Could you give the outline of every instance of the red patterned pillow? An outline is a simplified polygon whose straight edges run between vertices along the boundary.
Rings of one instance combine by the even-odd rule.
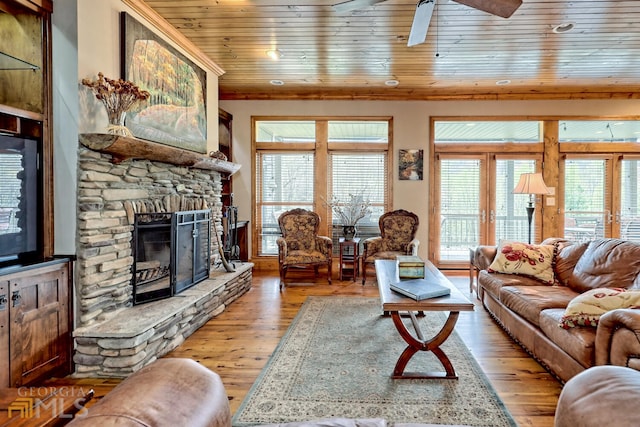
[[[495,259],[489,267],[487,271],[511,274],[518,274],[533,277],[547,284],[552,285],[555,283],[555,278],[553,268],[555,245],[535,245],[518,242],[506,241],[501,241]]]
[[[619,308],[640,308],[640,290],[629,290],[622,288],[597,288],[585,292],[577,296],[570,301],[560,322],[559,326],[565,329],[569,329],[578,326],[586,326],[597,327],[601,315],[609,311]]]

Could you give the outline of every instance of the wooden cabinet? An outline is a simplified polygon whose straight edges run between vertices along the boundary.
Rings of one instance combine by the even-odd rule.
[[[71,372],[70,319],[70,262],[62,259],[25,267],[14,267],[8,272],[0,272],[0,387],[18,387],[32,384],[41,379],[49,377],[53,374],[66,375]]]

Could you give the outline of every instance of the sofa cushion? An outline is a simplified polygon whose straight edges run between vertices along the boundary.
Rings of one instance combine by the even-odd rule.
[[[498,302],[500,299],[500,289],[505,286],[515,286],[520,285],[535,286],[539,286],[542,284],[536,279],[525,276],[520,276],[512,274],[490,273],[487,270],[479,271],[478,282],[483,289],[483,292],[486,292],[494,297]]]
[[[567,284],[570,287],[580,293],[596,288],[607,287],[615,287],[626,288],[639,287],[638,278],[640,271],[640,244],[618,239],[600,239],[589,242],[588,246],[576,264],[572,275]]]
[[[523,275],[533,277],[547,284],[553,284],[555,279],[553,268],[554,245],[534,245],[523,243],[503,240],[501,241],[495,258],[487,270],[502,273]]]
[[[564,351],[585,367],[593,366],[595,363],[595,345],[596,331],[592,328],[581,328],[563,329],[558,326],[560,320],[564,313],[564,309],[545,309],[540,314],[540,328],[545,335]]]
[[[557,284],[566,286],[573,280],[574,269],[577,263],[587,249],[589,242],[581,243],[563,247],[558,250],[554,265],[555,272],[556,274]]]
[[[620,308],[640,308],[640,290],[627,290],[623,288],[598,288],[580,294],[570,301],[560,322],[560,326],[567,329],[579,326],[586,326],[597,327],[600,316],[609,311]]]
[[[500,291],[500,299],[501,303],[534,325],[539,326],[539,317],[542,310],[550,308],[559,308],[564,309],[567,305],[577,294],[570,289],[565,287],[551,287],[542,285],[530,286],[517,285],[515,286],[503,286]]]

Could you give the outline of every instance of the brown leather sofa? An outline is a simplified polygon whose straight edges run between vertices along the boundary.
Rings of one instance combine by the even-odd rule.
[[[67,425],[74,427],[142,427],[176,427],[180,426],[199,427],[231,427],[231,415],[227,395],[220,377],[215,373],[193,360],[184,358],[166,358],[157,360],[131,375],[95,404],[78,412],[73,420]]]
[[[552,286],[526,276],[511,274],[491,273],[486,270],[496,255],[497,248],[492,246],[479,246],[473,258],[474,264],[481,270],[478,277],[478,294],[485,308],[506,331],[535,358],[562,382],[566,381],[588,368],[596,365],[613,364],[640,369],[640,309],[617,309],[608,312],[601,317],[597,327],[583,326],[563,329],[559,325],[568,303],[580,294],[594,288],[609,287],[619,287],[629,289],[640,289],[640,244],[616,239],[600,239],[589,242],[573,244],[563,239],[548,239],[541,243],[556,245],[554,269],[557,284]]]
[[[577,375],[565,384],[559,398],[555,416],[555,427],[600,427],[604,426],[627,427],[635,427],[640,425],[640,415],[636,409],[640,398],[640,372],[629,368],[617,366],[597,366],[588,369]]]

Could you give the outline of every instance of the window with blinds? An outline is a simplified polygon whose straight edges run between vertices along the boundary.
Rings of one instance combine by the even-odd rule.
[[[363,238],[378,235],[378,218],[387,210],[390,198],[389,179],[390,160],[391,118],[379,119],[304,119],[296,120],[261,117],[254,118],[256,167],[255,225],[259,236],[256,255],[277,255],[276,239],[281,234],[276,220],[282,212],[294,208],[303,208],[325,213],[326,201],[332,199],[347,200],[351,194],[362,196],[371,201],[371,212],[357,223],[358,237]],[[334,237],[334,250],[338,249],[338,240],[342,233],[342,226],[338,218],[332,218],[332,212],[328,209],[328,218],[324,226]]]
[[[314,153],[310,152],[294,153],[257,153],[256,169],[257,189],[257,203],[259,207],[260,217],[258,228],[261,243],[260,254],[277,254],[276,240],[280,233],[277,219],[282,212],[296,208],[313,209],[314,201]]]
[[[371,203],[371,212],[357,223],[358,237],[363,238],[379,235],[378,224],[379,217],[386,211],[386,205],[388,189],[387,152],[374,153],[342,152],[331,152],[329,165],[331,182],[329,192],[338,200],[348,200],[351,195],[360,195]],[[333,216],[332,220],[334,240],[338,238],[342,228],[338,216]]]
[[[619,218],[620,226],[620,238],[640,242],[640,198],[638,194],[638,183],[640,179],[640,160],[636,159],[623,159],[621,162],[621,206]]]
[[[580,158],[566,158],[564,165],[565,225],[565,237],[571,240],[580,242],[591,240],[605,236],[605,225],[609,224],[610,214],[611,184],[610,159]]]
[[[0,152],[0,235],[21,231],[18,227],[17,220],[15,213],[19,208],[20,197],[22,189],[22,182],[19,176],[24,173],[23,162],[23,155],[20,153],[13,153],[9,150]]]

